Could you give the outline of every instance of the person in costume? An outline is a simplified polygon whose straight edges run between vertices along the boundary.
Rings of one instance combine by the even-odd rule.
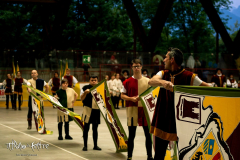
[[[11,74],[7,74],[7,80],[6,78],[3,82],[3,86],[5,87],[6,103],[6,109],[9,109],[9,95],[11,98],[12,109],[15,109],[16,111],[16,107],[14,103],[13,93],[12,88],[12,84],[15,82],[13,82]]]
[[[113,89],[116,94],[115,98],[114,96],[115,100],[115,104],[114,105],[115,109],[119,109],[119,103],[121,92],[120,92],[123,86],[122,81],[118,78],[120,78],[120,74],[118,73],[116,73],[116,78],[112,81],[115,83]]]
[[[148,75],[148,70],[147,69],[143,69],[142,71],[142,75],[145,77],[150,78]]]
[[[80,96],[81,100],[83,103],[83,113],[82,118],[84,122],[84,129],[83,134],[84,146],[82,150],[85,151],[87,151],[88,132],[89,130],[90,124],[92,124],[93,135],[94,147],[93,149],[96,150],[101,150],[101,148],[99,148],[97,144],[98,136],[98,132],[97,130],[100,123],[100,111],[90,92],[90,89],[94,86],[98,84],[98,77],[96,76],[90,76],[89,83],[90,84],[85,86],[81,89]]]
[[[218,68],[216,71],[216,74],[212,76],[211,81],[212,85],[213,83],[215,87],[223,87],[224,83],[226,83],[226,76],[222,74],[222,69]]]
[[[54,76],[54,77],[49,80],[48,85],[51,86],[51,91],[53,96],[56,95],[56,91],[58,91],[60,87],[60,79],[57,71],[56,73],[55,71]],[[55,108],[54,105],[53,108]]]
[[[68,81],[67,79],[63,79],[61,83],[61,89],[59,89],[56,93],[55,97],[58,98],[59,102],[61,103],[63,107],[65,107],[70,110],[73,111],[74,111],[73,107],[76,100],[78,96],[78,95],[73,89],[68,87]],[[70,121],[74,120],[67,115],[63,113],[59,110],[57,111],[58,119],[58,127],[59,135],[58,140],[63,140],[62,134],[62,130],[63,122],[65,122],[65,139],[73,140],[71,139],[73,139],[69,134],[69,121]]]
[[[142,105],[140,101],[139,96],[141,94],[150,87],[148,84],[149,79],[143,76],[142,75],[141,68],[142,70],[142,65],[141,60],[137,59],[133,59],[132,64],[133,76],[124,81],[122,90],[121,91],[121,98],[125,100],[126,101],[127,121],[128,128],[129,132],[128,143],[128,160],[132,159],[132,155],[134,147],[134,140],[136,133],[137,125],[142,126],[144,131],[146,140],[145,143],[148,157],[147,160],[152,160],[152,144],[151,137],[149,131],[148,126],[144,112]]]
[[[165,68],[167,70],[162,70],[157,73],[154,77],[150,79],[149,84],[152,86],[164,86],[160,89],[158,98],[151,125],[150,131],[155,137],[155,153],[154,160],[164,160],[165,155],[166,151],[169,141],[178,141],[176,129],[175,115],[174,106],[174,98],[173,85],[183,85],[206,86],[210,86],[205,82],[204,82],[198,78],[195,74],[182,68],[181,69],[181,65],[183,60],[183,53],[179,49],[170,47],[168,51],[164,60]]]
[[[27,85],[39,90],[42,91],[44,90],[44,86],[45,88],[45,93],[48,93],[49,87],[47,83],[43,80],[38,78],[38,74],[37,70],[32,70],[31,74],[32,78],[33,79],[29,79]],[[32,127],[32,100],[31,95],[29,95],[28,108],[28,116],[27,114],[28,128],[26,129],[31,129]],[[28,92],[33,92],[35,94],[40,98],[41,102],[42,104],[43,102],[43,98],[38,94],[37,94],[29,88],[28,87]]]
[[[238,88],[238,84],[236,80],[234,78],[233,74],[230,74],[229,79],[227,79],[227,87],[230,88]]]
[[[128,70],[123,70],[122,73],[123,74],[121,78],[122,83],[129,78],[129,74]],[[122,104],[122,108],[124,108],[124,102],[126,102],[122,99],[121,98]],[[121,97],[121,96],[120,95],[120,97]]]
[[[67,68],[66,71],[66,75],[65,75],[61,78],[64,79],[64,78],[68,80],[68,87],[70,88],[74,88],[75,86],[78,82],[76,78],[72,75],[70,75],[70,68]]]
[[[24,84],[28,84],[28,81],[25,79],[21,77],[21,73],[20,71],[17,72],[17,76],[14,81],[15,81],[14,84],[14,103],[16,108],[16,100],[18,96],[18,110],[21,110],[22,100],[22,96],[23,92],[22,87],[23,82]]]
[[[107,75],[105,75],[105,79],[107,84],[108,90],[109,88],[109,76]],[[110,90],[109,91],[110,93]]]
[[[56,91],[59,90],[60,86],[60,79],[57,71],[56,73],[55,71],[54,76],[54,77],[49,80],[48,85],[52,87],[51,90],[53,96],[56,95]]]

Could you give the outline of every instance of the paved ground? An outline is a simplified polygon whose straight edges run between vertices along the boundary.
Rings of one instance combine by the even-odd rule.
[[[104,160],[109,159],[122,160],[127,159],[127,153],[115,153],[115,146],[107,127],[102,117],[101,122],[98,129],[99,136],[98,141],[98,146],[102,148],[102,151],[96,151],[91,149],[93,148],[92,131],[89,131],[88,148],[87,152],[82,151],[83,145],[82,130],[76,125],[75,121],[70,123],[70,134],[73,138],[73,140],[65,140],[61,141],[57,140],[58,136],[57,121],[57,110],[50,107],[45,107],[45,122],[47,129],[53,131],[53,135],[42,135],[37,133],[35,126],[30,130],[27,130],[27,107],[23,107],[21,111],[15,111],[11,109],[6,110],[4,104],[0,102],[0,160],[14,160],[12,159],[29,160],[33,159],[40,160],[49,160],[47,159],[56,160],[64,160],[69,159],[73,160],[77,159],[88,160]],[[140,126],[137,130],[135,141],[135,147],[133,155],[133,160],[146,160],[147,158],[145,146],[145,138],[143,130]],[[18,149],[7,148],[11,142],[15,141],[19,144],[25,145],[29,144],[30,145],[40,143],[43,145],[49,145],[48,149],[44,148],[38,149],[36,148],[32,150],[32,149],[28,147],[22,150]],[[126,110],[121,108],[117,113],[126,133],[128,134],[126,119]],[[82,107],[75,107],[75,113],[82,114]],[[63,130],[63,134],[65,133]]]

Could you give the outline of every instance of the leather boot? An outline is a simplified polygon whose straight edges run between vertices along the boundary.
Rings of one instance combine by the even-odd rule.
[[[73,139],[69,134],[69,122],[65,122],[65,132],[66,136],[65,134],[65,139],[73,140],[71,139]]]
[[[28,123],[28,128],[26,129],[30,130],[32,127],[32,119],[30,118],[27,119]]]
[[[18,110],[21,110],[21,96],[18,96],[18,102],[19,106],[18,104]]]
[[[59,135],[58,140],[63,140],[62,133],[62,128],[63,122],[59,122],[58,125],[58,129]]]

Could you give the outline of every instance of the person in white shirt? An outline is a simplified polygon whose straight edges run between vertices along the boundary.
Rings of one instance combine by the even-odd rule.
[[[236,80],[234,78],[233,74],[230,74],[230,77],[231,78],[227,79],[227,87],[232,88],[238,88],[238,84]]]
[[[110,77],[112,78],[108,81],[110,96],[111,94],[111,99],[114,107],[115,107],[115,103],[116,99],[115,101],[116,97],[115,99],[116,95],[116,93],[114,89],[115,85],[114,78],[115,80],[115,74],[114,74]]]
[[[119,104],[120,96],[120,92],[123,86],[122,81],[118,78],[120,78],[120,74],[118,73],[116,73],[116,79],[113,80],[113,81],[115,84],[113,88],[113,90],[114,90],[116,94],[115,99],[115,106],[114,104],[115,109],[119,109]]]
[[[76,84],[77,83],[78,83],[77,79],[72,75],[70,75],[70,68],[67,68],[66,71],[66,75],[65,75],[61,78],[64,79],[64,78],[68,80],[68,87],[70,88],[74,88]]]
[[[49,87],[47,83],[43,80],[38,78],[38,72],[36,70],[32,70],[31,75],[32,77],[33,78],[28,80],[28,86],[30,86],[34,88],[35,89],[37,89],[45,92],[46,93],[48,93]],[[30,94],[29,93],[28,109],[27,122],[28,120],[28,128],[26,129],[31,129],[32,127],[32,99]],[[41,101],[42,104],[43,102],[43,98],[38,94],[37,94],[29,88],[28,87],[28,92],[32,92],[33,93],[39,97]],[[45,87],[45,91],[44,91],[44,87]]]

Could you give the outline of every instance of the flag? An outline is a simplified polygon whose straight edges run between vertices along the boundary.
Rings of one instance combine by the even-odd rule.
[[[16,69],[17,73],[19,70],[20,72],[18,62],[17,60],[17,65]]]
[[[50,102],[58,109],[65,114],[70,116],[83,131],[84,127],[84,122],[82,122],[82,117],[78,114],[67,109],[67,107],[62,106],[60,102],[54,97],[43,92],[37,89],[35,89],[27,85],[23,84],[25,86],[29,88],[33,91],[37,93],[48,100]]]
[[[14,62],[14,56],[12,56],[12,64],[13,76],[16,77],[16,74]]]
[[[68,60],[66,58],[65,67],[66,68],[63,68],[62,76],[65,76],[66,74],[66,69],[68,69]]]
[[[119,120],[113,105],[110,96],[111,98],[106,82],[106,80],[103,80],[96,85],[90,89],[90,91],[96,103],[99,108],[104,119],[107,125],[110,132],[116,148],[116,152],[126,152],[127,150],[127,136]]]
[[[141,102],[143,107],[146,119],[148,124],[149,130],[150,130],[151,123],[154,113],[158,97],[159,91],[160,91],[160,87],[150,87],[139,96]],[[168,146],[168,148],[166,152],[166,155],[165,160],[176,160],[177,158],[177,147],[176,142],[171,142]],[[155,146],[154,141],[154,135],[152,135],[151,139],[152,137],[153,146]]]
[[[189,159],[218,160],[223,159],[228,160],[239,159],[240,157],[239,147],[240,141],[240,115],[239,117],[240,109],[240,91],[237,89],[228,88],[206,87],[174,86],[174,101],[175,115],[177,131],[177,135],[179,139],[178,143],[179,155],[179,160],[185,160]]]
[[[30,93],[32,100],[32,109],[34,117],[36,128],[38,132],[38,133],[45,134],[51,134],[54,132],[52,131],[46,130],[45,123],[45,121],[43,109],[43,104],[41,103],[43,103],[37,96],[30,92]]]
[[[62,60],[60,58],[60,69],[59,73],[60,81],[61,81],[63,75],[62,74],[62,68],[63,70],[62,64]]]

